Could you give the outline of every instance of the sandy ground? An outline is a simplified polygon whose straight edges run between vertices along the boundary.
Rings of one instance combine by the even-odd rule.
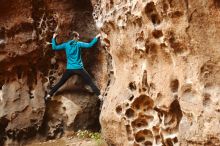
[[[71,135],[66,135],[63,137],[59,139],[44,141],[34,141],[30,142],[27,144],[24,145],[26,146],[108,146],[104,140],[100,139],[101,140],[96,140],[89,138],[79,138],[75,135],[69,134]]]
[[[73,138],[63,138],[56,140],[52,140],[44,142],[38,142],[30,144],[24,145],[27,146],[107,146],[107,144],[103,141],[97,141],[89,139],[85,139]]]

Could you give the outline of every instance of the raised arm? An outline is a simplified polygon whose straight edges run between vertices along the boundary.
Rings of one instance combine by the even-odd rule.
[[[59,44],[58,46],[56,43],[56,39],[55,41],[57,34],[54,34],[52,40],[52,49],[55,50],[60,50],[65,49],[66,43]]]
[[[95,37],[90,43],[80,42],[78,42],[79,47],[84,48],[90,48],[96,44],[98,40],[99,39]]]

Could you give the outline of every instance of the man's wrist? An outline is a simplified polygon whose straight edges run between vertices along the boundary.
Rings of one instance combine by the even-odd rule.
[[[97,39],[100,38],[101,35],[99,33],[96,37]]]

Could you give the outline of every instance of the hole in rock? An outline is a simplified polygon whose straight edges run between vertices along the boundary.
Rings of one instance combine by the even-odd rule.
[[[161,142],[161,138],[160,135],[156,135],[155,138],[156,144],[159,144]]]
[[[150,83],[150,88],[155,89],[156,89],[156,85],[154,83]]]
[[[135,120],[131,123],[133,128],[137,127],[136,128],[144,127],[148,125],[147,120],[145,117],[141,117]]]
[[[132,130],[130,125],[126,125],[126,130],[129,135],[132,134]]]
[[[164,1],[163,6],[163,10],[166,14],[169,8],[168,4]]]
[[[129,101],[132,101],[134,99],[134,95],[132,95],[129,97]]]
[[[140,109],[140,105],[138,104],[134,106],[136,107],[135,108],[138,110]]]
[[[163,34],[161,30],[154,30],[152,33],[152,34],[155,38],[159,38],[163,36]]]
[[[144,93],[147,89],[146,88],[142,88],[142,89]]]
[[[142,136],[138,137],[136,139],[137,142],[142,142],[146,139]]]
[[[148,141],[146,141],[145,143],[144,141],[144,146],[152,146],[152,142]]]
[[[134,142],[133,146],[141,146],[135,142]]]
[[[207,93],[204,93],[203,96],[203,106],[209,106],[211,102],[211,98],[210,100],[211,95]]]
[[[129,89],[132,91],[136,90],[136,86],[135,82],[130,82],[129,85]]]
[[[174,42],[170,43],[170,45],[173,49],[175,54],[181,54],[187,51],[187,47],[183,44],[179,42]]]
[[[6,28],[2,27],[0,29],[0,40],[6,39],[5,38],[5,29]]]
[[[143,88],[149,87],[148,86],[147,75],[147,71],[145,70],[144,70],[142,78],[142,84]],[[146,89],[145,88],[145,90],[146,90]]]
[[[145,8],[145,12],[148,14],[154,12],[155,8],[155,6],[154,2],[151,2],[147,4]]]
[[[22,72],[23,70],[21,66],[18,66],[16,69],[16,71],[18,79],[21,79],[22,75]]]
[[[177,18],[182,16],[183,14],[184,13],[180,11],[176,11],[174,12],[169,14],[171,18]]]
[[[30,99],[34,98],[34,96],[32,92],[30,90],[29,93],[29,97]]]
[[[135,99],[131,106],[133,107],[131,108],[138,109],[147,109],[147,110],[152,108],[154,104],[154,101],[148,96],[144,94],[141,95]]]
[[[147,4],[145,8],[145,12],[150,20],[151,20],[153,24],[160,24],[161,22],[160,17],[156,9],[154,2],[151,2]]]
[[[61,108],[65,111],[66,111],[66,107]]]
[[[154,55],[157,54],[159,47],[158,49],[159,46],[158,45],[154,43],[150,43],[147,41],[146,40],[145,47],[146,48],[145,52],[150,55]]]
[[[179,102],[176,98],[171,104],[170,108],[170,112],[171,112],[173,116],[175,116],[177,120],[177,124],[176,127],[178,127],[183,115],[182,112]]]
[[[115,23],[111,21],[103,23],[105,24],[101,29],[104,33],[108,34],[112,31],[110,30],[115,30]],[[108,39],[108,41],[109,41],[109,40]],[[110,45],[110,42],[109,43]]]
[[[174,139],[173,137],[173,142],[176,143],[178,143],[178,138],[176,136]]]
[[[220,0],[214,0],[214,5],[218,8],[220,8]]]
[[[127,109],[125,113],[126,117],[130,118],[134,116],[134,110],[130,108],[128,109]]]
[[[172,92],[177,92],[178,90],[179,85],[179,81],[176,79],[172,81],[171,80],[170,87]]]
[[[131,125],[132,123],[132,127],[137,128],[146,127],[149,123],[153,121],[154,117],[149,115],[143,115],[141,112],[138,117],[138,118],[133,121],[132,121]]]
[[[152,14],[151,17],[152,23],[155,24],[159,24],[160,22],[159,16],[156,14]]]
[[[210,88],[213,84],[214,83],[209,83],[209,82],[205,84],[204,87],[205,88]]]
[[[165,140],[166,145],[170,146],[174,146],[173,145],[172,139],[168,138]]]
[[[122,107],[120,105],[116,107],[116,110],[117,114],[121,114],[122,110]]]
[[[142,130],[136,133],[135,136],[135,140],[138,142],[142,142],[146,140],[148,141],[152,141],[153,139],[153,135],[151,131],[146,129],[144,130]]]
[[[172,124],[172,123],[176,123],[176,117],[174,115],[167,113],[169,114],[165,114],[164,119],[164,125],[169,125],[170,126],[171,124],[172,126],[172,128],[176,126],[177,125],[172,125]]]
[[[76,11],[91,11],[89,12],[93,11],[93,8],[91,3],[90,0],[73,0],[72,3],[72,8]],[[92,12],[91,15],[92,17]]]
[[[9,121],[10,122],[7,118],[3,117],[2,117],[0,121],[0,135],[4,134],[5,130],[5,129],[8,125]],[[1,143],[3,139],[0,139],[0,145]]]
[[[136,18],[133,22],[134,25],[140,27],[142,27],[143,22],[142,18]]]

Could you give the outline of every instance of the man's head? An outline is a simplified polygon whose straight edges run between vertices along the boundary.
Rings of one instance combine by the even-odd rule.
[[[79,33],[75,31],[74,31],[70,33],[72,34],[71,35],[72,39],[77,41],[78,39],[79,41]]]

